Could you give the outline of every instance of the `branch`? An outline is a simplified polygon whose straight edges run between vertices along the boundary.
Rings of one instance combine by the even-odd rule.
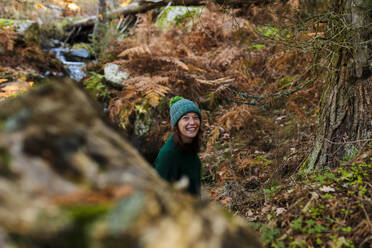
[[[119,17],[122,15],[134,14],[148,11],[148,10],[168,5],[169,2],[171,2],[170,0],[159,1],[153,0],[155,1],[139,1],[133,2],[126,6],[107,12],[105,17],[108,20],[114,19]],[[92,16],[81,20],[79,20],[65,26],[65,30],[69,30],[77,26],[84,26],[86,27],[93,26],[96,21],[98,17],[96,16]],[[175,0],[177,1],[172,1],[172,4],[192,5],[199,4],[201,3],[197,0]]]

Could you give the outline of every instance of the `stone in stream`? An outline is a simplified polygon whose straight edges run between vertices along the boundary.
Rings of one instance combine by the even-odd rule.
[[[82,49],[70,49],[69,54],[71,56],[77,57],[79,58],[88,59],[90,57],[89,53],[86,49],[80,48]]]

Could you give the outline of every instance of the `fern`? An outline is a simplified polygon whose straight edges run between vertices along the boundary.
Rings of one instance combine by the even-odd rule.
[[[252,108],[246,105],[242,105],[240,106],[235,106],[231,108],[228,112],[221,117],[219,118],[218,123],[219,125],[224,127],[226,131],[237,130],[239,130],[247,125],[252,119]]]
[[[123,51],[117,56],[121,58],[124,57],[136,57],[148,55],[152,55],[150,48],[147,46],[140,46],[138,47],[130,48]]]

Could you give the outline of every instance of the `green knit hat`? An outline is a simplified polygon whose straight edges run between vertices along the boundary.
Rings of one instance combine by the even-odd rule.
[[[171,99],[169,104],[170,108],[170,115],[172,128],[173,128],[181,117],[186,114],[190,112],[194,112],[197,113],[201,121],[201,113],[199,109],[195,104],[195,103],[187,99],[185,99],[179,96],[176,96]]]

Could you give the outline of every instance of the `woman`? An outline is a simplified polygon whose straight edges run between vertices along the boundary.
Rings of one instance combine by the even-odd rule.
[[[156,160],[155,167],[160,176],[169,182],[176,182],[185,176],[188,180],[188,185],[187,192],[195,196],[200,195],[201,181],[201,162],[198,155],[200,144],[200,135],[201,113],[198,107],[191,101],[178,96],[172,98],[170,102],[170,111],[171,125],[174,132],[168,139],[160,151]]]

